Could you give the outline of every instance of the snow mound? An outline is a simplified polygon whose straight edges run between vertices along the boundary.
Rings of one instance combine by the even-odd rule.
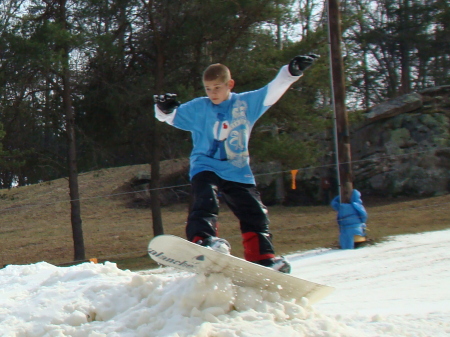
[[[0,330],[7,336],[72,336],[76,337],[95,336],[214,336],[222,337],[237,336],[317,336],[340,336],[343,332],[348,336],[356,336],[350,328],[332,318],[322,315],[309,306],[306,299],[302,304],[281,300],[278,294],[249,288],[237,287],[228,279],[218,274],[208,276],[180,273],[172,270],[138,273],[120,270],[112,263],[99,264],[87,263],[71,267],[57,267],[43,262],[25,266],[8,266],[0,271]]]
[[[296,276],[337,287],[337,291],[311,308],[306,299],[299,303],[283,300],[275,293],[232,285],[230,280],[218,274],[208,276],[185,273],[167,268],[141,272],[122,271],[113,263],[96,264],[88,263],[70,267],[57,267],[44,262],[28,265],[10,265],[0,270],[0,325],[1,337],[51,337],[55,336],[90,337],[150,337],[176,337],[187,336],[210,337],[256,336],[345,337],[450,336],[450,251],[450,230],[423,234],[393,237],[391,241],[374,246],[355,250],[317,250],[289,256]]]

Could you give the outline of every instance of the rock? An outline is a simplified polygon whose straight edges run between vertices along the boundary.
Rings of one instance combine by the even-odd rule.
[[[160,203],[164,206],[172,203],[185,202],[188,200],[190,187],[189,178],[189,160],[186,158],[180,160],[176,159],[161,162],[161,176],[159,194]],[[127,192],[130,197],[130,207],[149,207],[151,203],[150,182],[151,184],[151,172],[150,170],[137,172],[129,181],[125,182],[124,192]]]
[[[449,192],[450,174],[449,170],[450,160],[450,152],[447,148],[450,143],[450,115],[444,111],[449,101],[450,86],[442,86],[425,90],[418,94],[410,94],[399,97],[378,105],[371,110],[371,122],[352,127],[351,143],[353,162],[354,186],[364,194],[390,196],[429,196],[445,194]],[[430,111],[428,106],[424,106],[421,102],[433,99],[434,109]]]
[[[446,194],[450,193],[450,85],[425,89],[419,93],[413,93],[401,96],[380,104],[367,111],[365,120],[361,123],[350,126],[351,133],[350,137],[352,157],[353,186],[361,192],[364,200],[364,196],[376,195],[386,197],[407,196],[422,197]],[[310,204],[313,196],[316,203],[320,203],[320,180],[324,175],[324,168],[330,165],[335,160],[325,156],[318,168],[306,175],[299,172],[297,183],[300,187],[296,192],[295,199],[289,198],[290,204],[296,205]],[[329,148],[333,141],[330,137],[326,138],[322,136],[318,141],[323,144],[323,148]],[[285,185],[289,186],[290,181],[286,176]],[[327,174],[336,176],[335,171]],[[309,198],[307,204],[304,198]]]
[[[439,86],[425,89],[421,91],[420,92],[421,95],[426,96],[439,96],[444,95],[448,96],[450,93],[450,85],[442,85],[444,86]]]
[[[365,117],[370,120],[373,121],[380,119],[388,118],[393,117],[400,114],[410,112],[415,110],[421,107],[423,103],[421,94],[416,93],[411,93],[398,97],[394,98],[373,107],[367,111]]]

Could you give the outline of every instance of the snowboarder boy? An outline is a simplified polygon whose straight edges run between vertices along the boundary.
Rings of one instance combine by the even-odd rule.
[[[276,103],[289,87],[302,76],[304,70],[310,66],[318,56],[314,54],[292,58],[289,64],[282,67],[275,78],[263,88],[253,91],[241,93],[232,92],[235,83],[228,68],[221,64],[212,64],[203,72],[203,84],[207,97],[200,97],[183,104],[176,100],[177,94],[155,95],[155,115],[157,119],[180,129],[191,132],[193,143],[193,149],[190,156],[190,176],[193,201],[187,220],[186,234],[189,241],[229,254],[230,246],[226,240],[217,237],[217,222],[219,211],[218,192],[239,220],[243,241],[245,260],[252,262],[286,273],[290,273],[290,265],[284,257],[276,257],[269,228],[268,212],[261,200],[249,162],[248,146],[251,130],[255,123],[272,105]]]

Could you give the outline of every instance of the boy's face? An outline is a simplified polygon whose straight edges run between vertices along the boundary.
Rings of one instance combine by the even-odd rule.
[[[227,82],[223,82],[219,80],[207,81],[203,82],[206,93],[210,100],[215,104],[219,104],[228,99],[231,91],[234,86],[234,80],[232,79]]]

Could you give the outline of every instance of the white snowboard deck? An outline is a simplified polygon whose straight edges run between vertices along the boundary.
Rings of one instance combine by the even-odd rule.
[[[177,236],[167,235],[160,235],[151,240],[148,247],[148,252],[151,258],[157,262],[164,265],[199,274],[205,274],[220,273],[231,279],[236,285],[256,288],[279,293],[283,298],[288,300],[293,299],[300,301],[304,297],[308,299],[310,304],[314,304],[334,291],[334,288],[329,286],[320,284],[275,271],[271,269],[252,263],[231,255],[222,254],[205,247],[190,242]]]

